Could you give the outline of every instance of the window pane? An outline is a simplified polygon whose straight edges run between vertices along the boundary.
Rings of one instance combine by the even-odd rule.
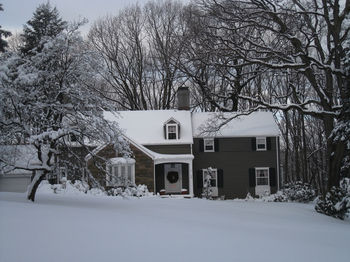
[[[257,185],[268,185],[268,171],[267,169],[263,169],[261,170],[257,170],[256,173],[257,180],[256,181]]]
[[[126,178],[126,166],[122,165],[121,168],[121,176],[122,178]]]
[[[265,149],[265,144],[258,144],[258,149]]]
[[[205,148],[206,151],[212,151],[213,150],[213,146],[211,145],[206,145]]]
[[[268,185],[268,178],[257,178],[257,185]]]
[[[168,126],[168,132],[171,133],[176,133],[176,126]]]
[[[128,167],[128,179],[127,177],[128,181],[132,182],[132,167],[130,164]]]
[[[257,143],[260,144],[265,144],[265,139],[263,138],[257,138]]]
[[[113,175],[116,177],[118,177],[119,173],[118,166],[113,166]]]
[[[169,139],[176,139],[176,133],[169,133],[168,136]]]

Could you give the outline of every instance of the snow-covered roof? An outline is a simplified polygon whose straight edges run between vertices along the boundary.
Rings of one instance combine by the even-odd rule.
[[[113,158],[112,158],[108,160],[108,163],[111,164],[133,164],[135,163],[135,159],[131,158],[117,157]]]
[[[169,162],[177,162],[179,163],[192,161],[195,157],[191,154],[165,154],[157,153],[151,150],[131,139],[131,138],[124,135],[124,138],[130,143],[140,150],[142,152],[151,158],[154,162],[156,164],[164,163]],[[95,149],[92,154],[88,154],[85,158],[85,162],[92,158],[93,154],[95,154],[96,154],[105,148],[108,144],[104,144]],[[128,158],[118,157],[112,159],[113,163],[121,163],[117,161],[135,161],[134,159]]]
[[[177,110],[148,110],[146,111],[120,111],[116,114],[109,112],[104,112],[104,117],[108,120],[117,122],[126,135],[128,137],[137,143],[143,145],[182,144],[193,144],[191,118],[191,114],[189,111]],[[176,140],[171,140],[165,139],[164,132],[164,123],[171,119],[177,121],[180,125],[180,138]]]
[[[224,113],[202,112],[196,112],[192,113],[192,117],[193,137],[204,137],[208,136],[223,137],[238,137],[261,136],[277,136],[280,134],[279,129],[275,121],[272,112],[259,111],[258,112],[254,112],[248,115],[242,115],[232,119],[226,124],[217,131],[213,132],[209,132],[213,126],[217,126],[222,123],[228,119],[233,117],[237,115],[237,113]]]

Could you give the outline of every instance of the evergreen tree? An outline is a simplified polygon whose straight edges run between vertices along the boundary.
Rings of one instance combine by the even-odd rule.
[[[97,76],[90,70],[90,66],[94,59],[94,54],[85,49],[85,44],[76,26],[70,25],[65,30],[54,37],[47,37],[40,51],[36,51],[25,57],[15,52],[6,54],[0,57],[0,144],[14,144],[20,136],[22,142],[34,148],[37,161],[24,166],[17,165],[12,168],[31,170],[36,172],[28,189],[28,199],[34,201],[37,188],[46,175],[56,170],[55,159],[63,152],[71,152],[71,147],[67,142],[73,135],[77,144],[84,150],[89,151],[91,145],[90,141],[115,144],[119,152],[126,152],[127,145],[122,138],[117,124],[108,122],[103,116],[103,109],[110,111],[114,109],[111,105],[93,92],[88,84],[96,82]],[[0,153],[0,163],[11,164],[11,152],[3,149]],[[75,161],[80,161],[79,156]],[[72,159],[76,153],[72,153]]]
[[[0,27],[0,52],[4,52],[6,47],[7,47],[7,41],[1,38],[6,37],[7,37],[11,36],[11,32],[1,29],[1,24]],[[0,11],[3,11],[2,5],[0,2]]]
[[[36,47],[36,51],[40,52],[43,47],[43,40],[45,40],[45,37],[54,37],[64,30],[66,26],[67,22],[62,20],[56,7],[52,8],[49,2],[39,5],[33,15],[32,19],[28,21],[23,30],[24,32],[22,35],[24,41],[24,45],[21,49],[22,53],[26,55],[32,52]]]

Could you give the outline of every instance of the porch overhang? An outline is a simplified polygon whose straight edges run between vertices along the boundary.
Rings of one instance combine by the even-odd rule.
[[[159,154],[157,152],[154,158],[154,165],[164,164],[169,163],[183,163],[188,164],[189,194],[186,194],[187,197],[192,197],[194,196],[193,185],[193,162],[194,156],[191,154],[183,154],[179,155],[171,154]],[[154,173],[154,179],[155,183],[154,188],[156,188],[156,177]]]
[[[187,154],[179,155],[172,154],[174,155],[168,154],[157,154],[154,159],[154,163],[155,165],[159,164],[168,163],[184,163],[191,164],[192,166],[192,162],[194,158],[195,157],[191,154]]]

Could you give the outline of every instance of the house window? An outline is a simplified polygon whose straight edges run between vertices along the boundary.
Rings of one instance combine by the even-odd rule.
[[[106,182],[106,186],[120,187],[124,187],[131,186],[135,184],[135,160],[130,158],[127,159],[123,158],[113,158],[107,163]]]
[[[267,168],[257,168],[255,169],[256,179],[256,186],[260,186],[269,185],[269,169]]]
[[[167,139],[172,140],[178,139],[178,125],[176,124],[168,124],[166,125],[167,133]]]
[[[210,171],[207,169],[203,169],[203,185],[205,185],[208,181],[210,187],[217,187],[217,169],[211,169]]]
[[[257,137],[256,140],[256,150],[259,151],[266,151],[267,148],[266,143],[266,137]]]
[[[205,138],[204,141],[204,152],[212,152],[216,151],[214,149],[214,139],[212,138]]]

